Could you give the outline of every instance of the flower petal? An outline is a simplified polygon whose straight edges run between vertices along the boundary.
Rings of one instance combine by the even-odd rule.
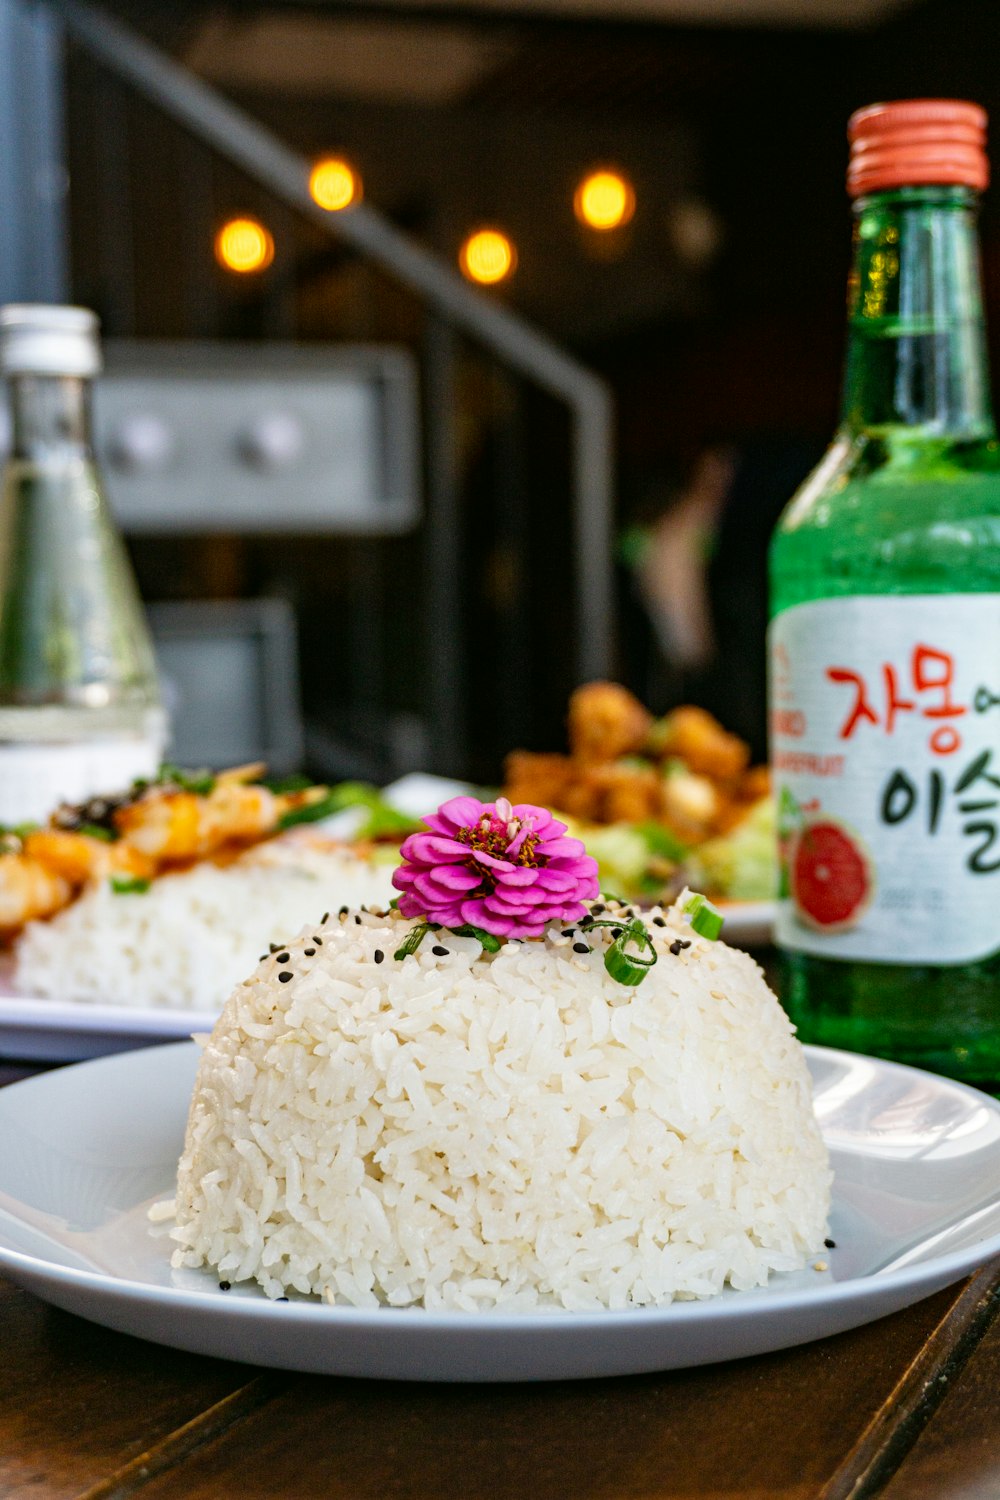
[[[578,839],[559,836],[545,839],[538,844],[536,853],[550,860],[556,858],[572,858],[584,856],[586,851],[582,842]]]
[[[512,872],[516,867],[509,861],[500,859],[480,849],[475,849],[468,851],[477,863],[492,871],[500,873]],[[531,872],[533,877],[535,872]]]
[[[401,847],[401,853],[404,859],[424,864],[433,865],[464,859],[468,852],[467,847],[457,840],[428,833],[418,833],[409,836]]]
[[[468,900],[463,903],[461,909],[463,922],[480,927],[496,936],[505,937],[521,932],[520,924],[513,918],[492,913],[488,909],[484,900]]]
[[[464,795],[449,800],[439,807],[438,815],[455,828],[468,827],[478,821],[489,809],[475,797]]]
[[[437,866],[433,872],[433,879],[442,886],[453,892],[465,892],[473,889],[481,882],[481,876],[475,871],[463,865],[449,864]]]

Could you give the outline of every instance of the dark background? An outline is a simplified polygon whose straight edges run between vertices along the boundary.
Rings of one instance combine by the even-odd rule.
[[[778,511],[830,435],[837,415],[851,218],[844,188],[846,117],[876,99],[934,95],[976,99],[1000,120],[1000,9],[994,0],[936,0],[854,9],[855,25],[698,25],[397,5],[164,5],[118,1],[116,14],[213,82],[302,152],[344,151],[362,171],[367,199],[452,263],[464,232],[485,219],[502,223],[519,246],[517,275],[489,295],[505,299],[609,378],[618,404],[618,532],[647,524],[672,505],[705,446],[728,444],[737,474],[707,572],[716,631],[716,658],[691,672],[662,659],[625,562],[619,566],[619,676],[660,710],[692,696],[718,711],[761,751],[765,544]],[[69,115],[74,296],[99,310],[107,333],[142,337],[394,341],[420,347],[424,315],[413,298],[243,178],[76,52],[71,52]],[[458,404],[463,466],[462,584],[467,665],[458,691],[472,707],[463,772],[491,779],[514,744],[558,749],[572,677],[566,542],[569,527],[565,413],[470,347],[464,351]],[[356,539],[148,539],[132,548],[147,598],[288,595],[298,612],[305,711],[317,745],[325,726],[358,746],[358,769],[386,773],[385,715],[421,712],[421,562],[427,537],[384,542]],[[310,76],[288,81],[277,58],[268,87],[208,28],[289,14],[328,26]],[[638,207],[631,226],[604,238],[581,232],[569,208],[574,183],[589,165],[615,161],[634,181]],[[214,229],[233,212],[254,212],[273,230],[275,263],[260,277],[227,276],[211,258]],[[1000,327],[1000,194],[986,194],[982,222],[987,307],[995,365]],[[687,253],[675,227],[692,208],[717,234],[715,253]],[[475,59],[460,81],[435,85],[433,60],[458,46]],[[372,62],[344,84],[343,39]],[[399,58],[415,47],[410,86]]]

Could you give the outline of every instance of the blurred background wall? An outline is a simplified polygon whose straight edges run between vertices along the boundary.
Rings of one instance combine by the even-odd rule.
[[[780,508],[821,451],[837,419],[850,222],[844,184],[846,116],[862,103],[912,95],[968,96],[1000,120],[997,0],[432,0],[215,3],[116,0],[110,11],[309,156],[343,154],[358,171],[366,199],[453,266],[465,235],[484,223],[502,228],[516,249],[516,270],[483,294],[521,312],[609,381],[617,408],[615,543],[616,674],[659,711],[692,698],[710,707],[762,751],[766,541]],[[70,295],[98,311],[108,337],[391,344],[419,352],[426,332],[419,300],[249,180],[70,43],[66,54]],[[492,780],[508,748],[561,748],[566,695],[574,684],[566,411],[464,342],[454,396],[461,496],[453,546],[462,639],[454,693],[463,721],[446,770]],[[440,763],[426,690],[426,559],[436,540],[421,527],[400,537],[145,534],[130,541],[145,597],[159,601],[284,597],[295,611],[307,762],[319,773],[387,777],[415,762]],[[631,222],[607,233],[584,228],[573,215],[573,190],[590,168],[613,164],[635,189]],[[253,275],[226,270],[212,252],[219,226],[236,215],[253,215],[273,236],[273,261]],[[1000,334],[1000,195],[985,198],[983,229],[987,303],[995,353]]]

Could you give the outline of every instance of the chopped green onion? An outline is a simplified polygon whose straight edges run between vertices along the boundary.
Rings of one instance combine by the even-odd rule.
[[[586,917],[580,924],[581,929],[585,927],[588,932],[598,928],[605,927],[617,930],[618,935],[605,953],[604,962],[607,972],[617,981],[628,986],[635,986],[642,982],[647,972],[656,962],[658,957],[655,946],[643,921],[636,917],[626,922],[619,919],[609,919],[595,920]],[[638,946],[640,953],[628,953],[625,948],[629,945]],[[651,956],[643,957],[641,951],[645,947]]]
[[[88,837],[105,842],[115,842],[119,835],[113,830],[105,826],[92,823],[81,823],[78,827],[77,832]]]
[[[692,929],[701,936],[712,941],[718,939],[724,925],[724,917],[717,907],[702,894],[693,892],[682,910],[688,915]]]
[[[400,948],[395,951],[394,956],[395,960],[401,960],[410,955],[414,954],[428,932],[432,930],[432,924],[425,921],[417,924],[409,933]]]
[[[187,770],[172,763],[163,763],[159,769],[157,780],[161,783],[167,783],[177,786],[180,790],[197,795],[208,795],[214,790],[216,779],[213,773],[206,768]]]
[[[150,888],[152,880],[142,877],[133,877],[118,875],[111,875],[110,880],[111,890],[117,895],[134,894],[145,894]]]
[[[284,794],[306,790],[314,784],[309,777],[301,773],[294,773],[284,777],[261,777],[255,784],[263,786],[276,795]]]
[[[482,928],[467,923],[459,927],[451,929],[457,936],[472,937],[479,941],[483,950],[492,953],[498,952],[502,945],[500,939]]]
[[[278,828],[282,830],[296,825],[319,821],[341,810],[341,806],[332,795],[328,794],[315,802],[303,804],[284,813],[278,820]]]

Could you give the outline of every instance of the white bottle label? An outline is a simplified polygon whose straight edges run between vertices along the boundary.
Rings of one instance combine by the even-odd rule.
[[[116,793],[127,789],[135,778],[155,775],[162,752],[162,737],[135,735],[64,743],[10,742],[0,744],[0,824],[15,825],[25,822],[44,822],[61,802],[79,803],[95,795]]]
[[[811,602],[788,609],[773,620],[769,633],[771,748],[782,864],[776,938],[786,948],[841,959],[949,965],[973,961],[1000,950],[1000,594],[865,596]]]

